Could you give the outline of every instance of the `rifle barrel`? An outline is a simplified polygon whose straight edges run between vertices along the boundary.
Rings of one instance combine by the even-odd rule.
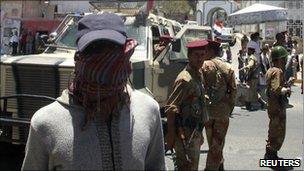
[[[177,127],[178,128],[177,131],[179,132],[177,132],[180,139],[182,143],[182,145],[184,152],[186,160],[190,163],[192,162],[187,152],[186,145],[186,139],[183,128],[182,119],[180,115],[178,113],[176,117]]]

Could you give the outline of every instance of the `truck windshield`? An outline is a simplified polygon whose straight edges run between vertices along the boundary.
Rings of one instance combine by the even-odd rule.
[[[187,59],[187,50],[186,46],[188,42],[198,39],[211,39],[211,32],[210,30],[196,29],[192,29],[194,30],[187,29],[183,35],[182,34],[181,41],[181,49],[179,57],[181,59]]]
[[[147,47],[147,40],[146,36],[147,31],[145,26],[135,26],[132,24],[127,24],[126,27],[127,36],[136,40],[137,40],[138,44],[138,45],[136,48],[137,51],[146,51]],[[75,43],[76,39],[77,27],[77,22],[71,22],[73,23],[69,23],[68,26],[64,32],[63,30],[61,35],[59,35],[59,36],[55,43],[57,44],[55,45],[66,47],[71,47],[76,48],[76,44]],[[144,52],[143,55],[147,53],[145,52]]]
[[[127,37],[135,39],[138,43],[138,47],[137,45],[136,49],[141,50],[145,50],[147,48],[146,27],[142,26],[136,27],[133,25],[126,25]]]

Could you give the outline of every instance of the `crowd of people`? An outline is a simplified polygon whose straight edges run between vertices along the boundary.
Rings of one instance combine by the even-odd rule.
[[[173,90],[170,95],[165,106],[168,123],[165,145],[158,103],[152,98],[134,89],[128,85],[128,78],[131,73],[130,58],[137,44],[136,40],[127,37],[124,23],[120,17],[114,14],[106,12],[98,15],[93,14],[83,17],[79,22],[76,44],[77,50],[74,57],[75,63],[74,77],[69,86],[55,102],[38,110],[31,119],[31,123],[22,170],[166,170],[165,159],[165,150],[171,150],[176,152],[176,166],[178,170],[198,170],[201,146],[204,142],[202,130],[206,128],[207,140],[209,148],[205,170],[224,170],[224,164],[223,151],[227,130],[229,126],[229,117],[234,108],[236,95],[236,81],[233,68],[218,57],[220,53],[220,42],[202,39],[191,41],[186,45],[188,52],[187,56],[189,61],[185,68],[178,75],[173,86]],[[285,99],[291,94],[290,88],[285,86],[284,76],[288,53],[284,46],[276,45],[269,54],[269,63],[271,67],[266,72],[265,76],[268,100],[268,114],[270,121],[266,148],[265,159],[281,159],[277,156],[277,152],[281,147],[285,137],[286,107]],[[254,56],[261,53],[258,47],[259,34],[254,34],[246,46],[242,45],[242,54],[247,54],[244,64],[244,73],[253,72],[243,78],[250,86],[256,88],[262,68],[257,71],[258,59]],[[167,43],[170,37],[161,37]],[[266,56],[259,58],[260,62]],[[258,96],[252,92],[253,96]]]
[[[272,60],[270,54],[273,47],[280,46],[284,47],[288,53],[284,77],[286,81],[290,79],[297,79],[297,72],[299,72],[301,67],[299,66],[303,66],[303,60],[300,60],[297,52],[298,44],[296,40],[292,40],[290,36],[288,36],[286,32],[280,32],[276,34],[276,40],[273,45],[265,44],[261,46],[261,40],[260,36],[258,32],[257,32],[250,35],[250,40],[245,34],[241,39],[241,48],[238,54],[238,61],[239,77],[240,83],[247,86],[249,94],[245,101],[245,105],[247,110],[252,110],[252,102],[258,101],[263,109],[266,107],[265,91],[267,87],[266,76],[267,70],[273,66]]]
[[[20,35],[19,37],[17,31],[13,31],[12,35],[9,41],[9,44],[12,50],[11,51],[11,55],[15,56],[16,55],[24,55],[37,53],[39,52],[40,40],[38,31],[34,36],[34,33],[31,31],[23,30]]]

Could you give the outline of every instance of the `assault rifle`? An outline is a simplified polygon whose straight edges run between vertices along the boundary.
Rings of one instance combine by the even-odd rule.
[[[201,123],[197,123],[195,128],[192,132],[190,137],[188,141],[188,145],[190,145],[190,143],[191,143],[194,136],[196,132],[201,134],[203,130],[203,124]]]
[[[290,97],[291,93],[289,91],[287,94],[283,95],[281,95],[280,101],[282,105],[286,107],[286,106],[289,102],[288,97]],[[284,83],[283,87],[287,88],[291,89],[290,88],[294,82],[295,78],[294,77],[290,77],[290,79],[288,81]]]
[[[292,86],[295,80],[295,78],[294,77],[290,77],[288,81],[284,83],[284,87],[289,88]],[[288,92],[287,97],[290,97],[291,94],[289,93]]]
[[[190,163],[192,162],[188,154],[187,149],[186,139],[185,135],[184,130],[182,119],[183,118],[179,115],[181,114],[176,114],[176,117],[175,122],[177,130],[177,134],[180,139],[182,143],[183,149],[185,156],[186,160]]]

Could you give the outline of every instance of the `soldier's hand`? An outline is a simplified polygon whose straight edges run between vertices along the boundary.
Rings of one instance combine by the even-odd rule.
[[[292,84],[294,83],[296,79],[294,77],[290,77],[288,81],[291,85]]]
[[[289,95],[291,94],[291,90],[290,87],[283,87],[281,90],[281,94],[284,95],[290,96]]]

